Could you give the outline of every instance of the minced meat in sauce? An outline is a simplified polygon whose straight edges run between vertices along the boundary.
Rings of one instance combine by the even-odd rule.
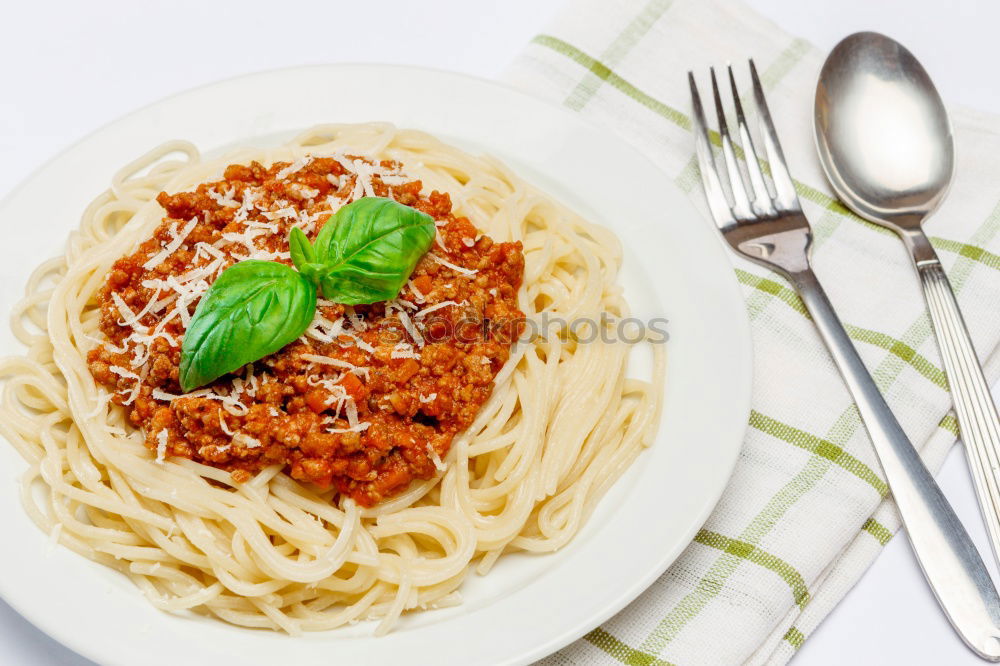
[[[399,175],[399,164],[342,156],[263,165],[229,165],[220,181],[199,185],[195,191],[158,195],[157,200],[167,213],[151,238],[114,264],[99,295],[101,331],[109,338],[87,354],[94,380],[112,390],[112,401],[127,408],[131,422],[144,430],[147,446],[159,454],[187,458],[231,472],[234,481],[243,482],[265,466],[284,465],[293,478],[338,491],[367,507],[404,490],[412,480],[433,478],[457,433],[469,426],[492,390],[494,377],[508,358],[523,316],[516,303],[525,265],[520,243],[494,243],[463,217],[454,216],[449,195],[435,191],[424,197],[421,183]],[[184,331],[202,293],[224,268],[247,257],[270,259],[291,265],[287,238],[292,225],[301,227],[312,240],[334,209],[363,194],[389,197],[433,216],[439,235],[431,251],[420,260],[407,286],[393,301],[350,308],[320,299],[316,319],[304,336],[277,352],[186,396],[181,394],[177,376]]]

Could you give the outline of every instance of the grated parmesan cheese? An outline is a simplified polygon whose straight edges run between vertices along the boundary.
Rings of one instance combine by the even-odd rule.
[[[146,347],[145,345],[140,343],[135,346],[133,351],[135,355],[130,362],[131,367],[136,368],[145,364],[151,354],[151,350]]]
[[[253,449],[258,448],[262,446],[261,442],[257,439],[243,433],[236,433],[233,437],[233,442],[243,444],[244,448]]]
[[[405,342],[401,342],[396,344],[390,355],[391,358],[396,359],[405,359],[403,358],[419,359],[420,355],[415,352],[410,344]]]
[[[407,285],[413,294],[415,299],[418,303],[422,303],[426,301],[426,297],[415,285],[412,280],[408,280]]]
[[[127,344],[120,347],[112,345],[109,340],[104,340],[88,335],[84,335],[85,339],[96,344],[94,346],[104,345],[108,351],[119,354],[124,353],[128,350]]]
[[[403,185],[409,182],[409,178],[403,175],[380,174],[380,177],[384,184],[388,186],[394,186]]]
[[[319,217],[325,216],[331,216],[337,212],[341,208],[349,202],[340,198],[335,194],[326,196],[325,203],[329,210],[319,211],[315,214]]]
[[[453,264],[438,256],[432,253],[428,253],[428,256],[434,261],[463,275],[473,275],[479,272],[473,269],[469,269]]]
[[[361,332],[365,331],[368,327],[367,323],[361,315],[354,310],[353,306],[345,307],[345,314],[353,329]]]
[[[313,199],[319,194],[319,190],[304,185],[298,184],[293,187],[293,191],[304,199]]]
[[[341,333],[344,322],[344,318],[340,318],[332,322],[320,313],[318,308],[312,322],[302,337],[310,337],[324,343],[332,343]]]
[[[222,404],[222,408],[231,414],[238,416],[245,416],[248,412],[248,408],[241,402],[232,396],[224,396],[216,393],[209,389],[205,388],[182,395],[176,395],[165,392],[159,389],[153,389],[152,396],[156,399],[167,401],[171,401],[179,399],[196,398],[202,398],[216,400]]]
[[[117,366],[109,366],[110,371],[124,378],[135,379],[139,379],[139,376],[134,373],[128,371],[121,368]]]
[[[356,366],[348,362],[330,357],[314,354],[301,354],[300,358],[305,361],[318,364],[329,365],[347,370],[353,374],[362,375],[367,378],[369,370],[366,368]]]
[[[335,414],[331,417],[324,418],[324,422],[328,424],[334,424],[340,416],[340,412],[342,408],[346,407],[346,416],[348,421],[349,427],[345,428],[330,427],[325,431],[332,434],[337,433],[362,432],[372,425],[368,422],[359,421],[357,407],[353,400],[346,392],[343,386],[337,385],[331,388],[338,389],[338,400]],[[320,383],[329,388],[326,383],[332,380],[321,380]]]
[[[251,363],[246,366],[246,375],[248,386],[246,392],[249,397],[255,397],[259,388],[260,383],[255,373],[255,369],[253,363]]]
[[[156,462],[160,464],[164,463],[167,450],[168,433],[166,428],[159,430],[156,436],[157,443],[156,456]]]
[[[446,252],[450,251],[445,244],[444,232],[439,230],[435,237],[435,241],[436,245]]]
[[[235,434],[230,430],[223,414],[221,407],[218,411],[218,416],[220,424],[220,429],[226,434],[232,438]]]
[[[426,447],[429,455],[435,466],[438,471],[446,471],[446,466],[435,449],[433,447],[429,441]]]
[[[370,165],[359,159],[355,159],[353,163],[355,171],[361,183],[364,195],[370,197],[374,197],[375,195],[371,179],[373,174]]]
[[[401,322],[418,347],[423,347],[425,344],[425,340],[410,319],[408,315],[404,311],[400,310],[398,314]]]
[[[197,218],[192,218],[178,234],[177,230],[177,226],[175,222],[171,229],[172,239],[161,250],[161,251],[148,260],[142,267],[146,270],[151,270],[159,265],[182,245],[197,223]]]
[[[134,313],[131,309],[125,302],[117,292],[111,292],[112,300],[122,318],[117,323],[121,326],[125,326],[145,332],[148,328],[138,323],[140,316]]]
[[[274,177],[278,180],[283,180],[292,174],[297,172],[314,160],[311,156],[304,156],[297,159],[290,164],[279,171]]]
[[[437,310],[451,306],[460,306],[461,304],[452,300],[447,300],[427,307],[414,314],[414,318],[421,318]]]
[[[355,403],[353,399],[349,398],[345,401],[346,414],[350,427],[354,428],[359,425],[358,411]]]
[[[275,222],[261,222],[258,220],[254,220],[247,222],[246,227],[252,229],[262,229],[273,234],[279,234],[279,225]]]
[[[374,347],[353,333],[344,330],[341,335],[349,339],[349,343],[337,343],[342,347],[349,347],[352,343],[360,349],[370,354],[376,353]]]
[[[224,233],[220,236],[228,242],[241,244],[247,248],[251,253],[258,249],[254,241],[259,237],[267,232],[263,229],[257,228],[248,228],[241,232],[230,232]],[[267,216],[266,212],[264,215]]]
[[[351,200],[356,201],[364,196],[364,186],[362,182],[359,174],[354,174],[354,184],[353,189],[351,195]]]
[[[251,211],[256,208],[257,191],[251,188],[244,189],[242,202],[240,207],[234,216],[234,221],[239,222],[246,221]]]
[[[221,194],[213,189],[208,189],[206,193],[212,199],[221,206],[226,207],[239,208],[241,205],[232,198],[235,193],[235,187],[230,186],[224,194]]]
[[[305,210],[300,210],[297,216],[296,220],[293,224],[301,229],[304,233],[308,234],[312,232],[314,228],[316,220],[320,217],[321,213],[310,214]]]
[[[287,205],[273,211],[263,212],[262,215],[269,220],[289,219],[294,220],[298,220],[299,213],[294,207]]]
[[[124,369],[117,366],[109,366],[109,370],[113,373],[125,379],[134,379],[135,381],[130,391],[129,397],[124,401],[123,405],[128,405],[132,404],[138,395],[141,388],[141,383],[142,379],[139,375]]]
[[[396,298],[395,301],[399,304],[409,309],[416,310],[418,309],[418,306],[412,302],[406,299],[400,298]]]

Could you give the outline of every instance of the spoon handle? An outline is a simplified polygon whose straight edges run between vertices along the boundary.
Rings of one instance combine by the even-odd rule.
[[[968,331],[949,281],[935,252],[921,230],[904,238],[911,250],[937,338],[954,404],[960,431],[984,520],[987,526],[994,554],[1000,560],[1000,419]]]
[[[1000,662],[1000,598],[985,566],[970,537],[888,406],[852,343],[815,275],[808,268],[789,275],[815,323],[855,401],[897,505],[919,563],[939,602],[963,640],[981,657]]]

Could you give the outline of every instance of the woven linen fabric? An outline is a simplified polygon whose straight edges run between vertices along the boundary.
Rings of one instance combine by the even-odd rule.
[[[871,563],[901,524],[880,467],[851,398],[796,293],[774,273],[731,255],[751,321],[755,356],[752,412],[737,468],[718,506],[682,556],[630,606],[582,639],[545,660],[545,664],[785,664]],[[711,223],[694,154],[687,72],[695,71],[712,118],[707,66],[733,62],[746,109],[750,110],[748,56],[755,60],[801,201],[815,233],[814,266],[855,344],[897,417],[933,472],[939,468],[958,434],[940,358],[915,273],[902,244],[894,235],[851,214],[835,200],[818,164],[812,133],[812,102],[824,53],[803,40],[788,35],[744,5],[718,0],[572,0],[544,33],[536,36],[505,74],[506,82],[573,110],[622,137],[659,165]],[[926,226],[954,287],[991,383],[1000,375],[1000,358],[993,354],[1000,337],[1000,181],[993,166],[1000,151],[1000,118],[954,109],[957,173],[950,195]],[[609,187],[627,185],[609,164]],[[666,442],[668,446],[711,446],[712,442]]]

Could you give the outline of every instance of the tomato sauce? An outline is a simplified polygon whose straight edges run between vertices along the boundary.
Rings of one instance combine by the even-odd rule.
[[[158,195],[166,215],[151,237],[112,266],[100,295],[100,329],[108,339],[87,354],[94,380],[111,391],[111,401],[126,408],[131,422],[145,432],[146,446],[164,456],[184,457],[228,471],[241,483],[266,466],[282,465],[293,478],[337,491],[368,507],[404,490],[413,480],[433,478],[457,433],[469,426],[492,390],[494,377],[509,357],[524,318],[516,303],[525,265],[520,243],[495,243],[463,217],[454,215],[448,193],[422,193],[422,183],[400,174],[401,165],[341,156],[316,158],[300,163],[230,165],[221,180],[200,185],[193,191]],[[287,238],[292,225],[301,227],[312,240],[335,209],[361,194],[389,197],[433,216],[438,226],[438,239],[416,267],[406,288],[392,301],[350,308],[320,299],[316,318],[307,333],[281,350],[184,396],[177,381],[184,329],[207,285],[226,267],[246,258],[265,258],[291,265]]]

